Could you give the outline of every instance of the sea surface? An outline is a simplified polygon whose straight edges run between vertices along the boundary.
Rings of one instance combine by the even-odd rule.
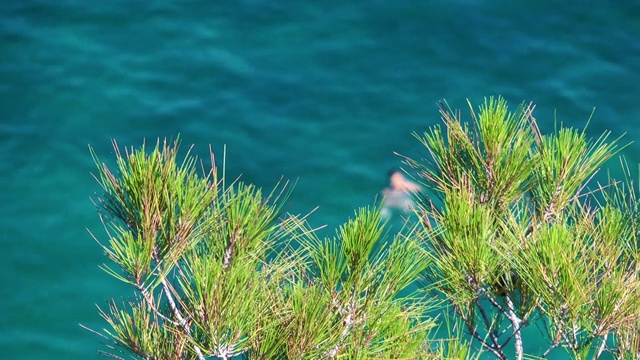
[[[523,101],[536,103],[535,115],[543,132],[552,132],[557,123],[582,128],[591,117],[587,133],[595,138],[607,130],[630,145],[622,153],[635,170],[640,157],[640,3],[633,1],[558,2],[554,1],[318,1],[139,1],[5,0],[0,7],[0,357],[4,359],[97,359],[102,340],[78,324],[98,329],[104,325],[96,310],[110,298],[125,299],[134,293],[98,268],[106,260],[89,230],[102,240],[106,239],[91,199],[99,192],[89,146],[107,163],[113,163],[112,139],[122,147],[152,146],[159,139],[181,137],[184,150],[194,143],[193,153],[206,159],[210,145],[220,160],[225,152],[227,178],[240,178],[269,190],[282,178],[297,181],[288,209],[302,214],[319,207],[309,219],[313,226],[327,225],[327,235],[352,215],[355,208],[372,204],[386,185],[389,169],[403,166],[395,152],[412,157],[422,156],[420,144],[411,134],[440,123],[437,102],[443,100],[468,115],[467,99],[476,106],[489,96],[503,95],[514,108]],[[607,164],[615,174],[619,167],[617,159]]]

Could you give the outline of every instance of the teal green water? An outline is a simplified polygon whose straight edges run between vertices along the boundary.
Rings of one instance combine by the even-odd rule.
[[[102,327],[95,304],[103,305],[109,297],[124,298],[133,294],[98,269],[104,258],[86,228],[105,239],[89,197],[99,189],[90,174],[94,167],[87,146],[92,145],[102,159],[112,161],[111,138],[128,147],[180,134],[185,144],[196,144],[195,153],[205,156],[211,143],[220,158],[226,144],[228,174],[269,189],[282,177],[299,180],[291,201],[291,212],[305,212],[320,206],[311,219],[312,225],[333,227],[350,217],[355,207],[371,204],[386,182],[386,171],[401,164],[394,151],[417,157],[421,151],[410,133],[440,122],[435,102],[444,98],[454,107],[466,109],[466,98],[478,104],[484,96],[503,94],[513,105],[529,100],[537,104],[535,115],[543,128],[551,130],[555,119],[582,128],[594,107],[598,108],[588,130],[595,137],[607,128],[630,141],[640,139],[640,6],[624,1],[593,2],[590,6],[546,1],[522,1],[517,6],[486,1],[365,1],[339,5],[320,2],[237,1],[168,3],[135,1],[11,0],[4,2],[0,14],[0,203],[0,264],[2,300],[0,315],[0,352],[5,359],[96,359],[101,339],[78,326]],[[640,162],[640,145],[634,143],[623,152],[632,164]]]

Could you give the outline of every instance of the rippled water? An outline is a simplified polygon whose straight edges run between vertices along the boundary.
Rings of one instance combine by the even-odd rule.
[[[285,4],[277,1],[193,2],[183,5],[150,5],[141,1],[6,1],[0,14],[0,170],[0,231],[3,307],[0,313],[0,351],[6,359],[94,359],[100,340],[77,324],[102,327],[94,304],[103,304],[107,298],[132,295],[97,268],[104,258],[85,228],[103,234],[89,198],[98,188],[89,174],[94,167],[87,148],[90,143],[103,160],[112,160],[111,138],[126,147],[180,134],[185,144],[196,144],[195,152],[205,157],[210,143],[220,157],[226,144],[228,174],[270,189],[281,177],[298,181],[290,206],[297,213],[320,206],[310,222],[333,227],[347,219],[355,207],[371,204],[385,185],[388,170],[401,164],[394,151],[417,157],[421,149],[410,134],[439,122],[436,102],[444,98],[454,107],[466,109],[466,99],[479,104],[484,96],[503,94],[514,106],[523,100],[537,103],[536,118],[549,132],[556,121],[582,128],[596,106],[588,131],[595,137],[607,128],[629,141],[640,138],[640,104],[637,100],[640,68],[640,6],[620,0],[586,5],[532,1],[504,4],[480,1],[437,1],[420,5],[413,1],[370,1],[336,5],[306,1]],[[633,164],[640,160],[638,144],[633,144],[623,152]]]

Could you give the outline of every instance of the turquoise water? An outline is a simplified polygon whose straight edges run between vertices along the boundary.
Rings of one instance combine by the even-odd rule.
[[[355,207],[371,204],[385,185],[388,170],[401,164],[394,151],[416,157],[421,150],[410,134],[440,122],[436,102],[444,98],[454,107],[466,109],[466,98],[478,104],[484,96],[503,94],[514,106],[523,100],[537,103],[535,115],[543,129],[552,130],[555,118],[569,125],[582,127],[596,106],[588,132],[595,137],[607,128],[629,141],[640,139],[640,6],[626,1],[595,2],[589,6],[546,1],[525,1],[515,5],[484,1],[393,1],[365,1],[338,5],[321,2],[232,1],[152,5],[142,1],[5,1],[0,12],[0,171],[0,246],[2,309],[0,313],[0,352],[5,359],[96,359],[101,339],[78,326],[102,327],[95,304],[104,305],[107,298],[124,298],[133,294],[97,268],[104,261],[100,249],[87,230],[103,234],[89,197],[97,191],[88,145],[92,145],[103,160],[112,161],[111,138],[123,146],[139,146],[143,141],[180,134],[185,145],[196,144],[194,152],[204,157],[210,143],[220,158],[226,144],[228,174],[269,189],[282,177],[298,181],[289,208],[296,213],[320,207],[311,218],[312,225],[334,227],[352,214]],[[640,145],[634,143],[623,152],[632,164],[640,162]]]

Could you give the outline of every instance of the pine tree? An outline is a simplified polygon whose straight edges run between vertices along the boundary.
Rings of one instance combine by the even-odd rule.
[[[622,182],[611,179],[604,185],[592,181],[600,167],[619,151],[618,139],[610,141],[608,132],[594,140],[587,139],[586,131],[561,126],[553,133],[543,136],[532,113],[534,107],[522,105],[510,113],[504,98],[489,98],[476,112],[470,104],[471,122],[462,122],[460,112],[453,112],[445,103],[440,104],[443,126],[435,127],[422,135],[415,134],[427,151],[425,158],[418,160],[406,159],[406,163],[416,170],[423,185],[431,191],[418,198],[420,216],[425,232],[426,245],[432,261],[423,275],[426,282],[434,285],[433,292],[448,303],[451,310],[481,351],[488,351],[500,359],[507,359],[506,346],[512,342],[517,359],[524,359],[526,339],[521,335],[524,328],[536,324],[548,341],[548,348],[532,355],[546,358],[558,347],[575,359],[599,358],[606,351],[618,358],[633,359],[639,358],[640,276],[638,230],[638,204],[627,166],[627,179]]]
[[[132,298],[122,304],[112,301],[100,312],[108,326],[97,332],[107,343],[106,356],[119,359],[440,359],[517,358],[551,358],[563,354],[573,359],[598,359],[608,354],[617,359],[640,359],[640,304],[639,223],[640,208],[628,165],[622,160],[624,179],[593,180],[602,166],[623,148],[608,132],[593,140],[583,131],[559,125],[551,134],[543,134],[532,114],[534,106],[522,104],[511,112],[503,98],[488,98],[476,111],[470,103],[471,122],[466,122],[445,103],[441,103],[442,124],[416,136],[426,156],[420,159],[403,158],[409,170],[426,191],[415,195],[415,220],[397,234],[389,233],[378,206],[360,209],[329,238],[319,238],[305,216],[284,213],[290,186],[284,182],[267,192],[238,180],[229,183],[219,172],[212,151],[208,170],[190,151],[179,161],[179,142],[158,141],[153,149],[126,149],[123,153],[115,142],[117,168],[114,172],[93,153],[101,191],[94,199],[107,235],[95,236],[109,261],[103,270],[133,288]],[[530,347],[523,331],[529,328],[537,328],[548,344],[543,350]],[[434,327],[448,328],[447,338],[438,340]]]
[[[410,232],[389,238],[381,221],[379,208],[362,208],[329,239],[319,239],[302,217],[283,213],[282,207],[289,194],[285,183],[266,194],[254,186],[238,181],[228,184],[220,177],[212,153],[211,170],[201,177],[196,170],[197,160],[188,153],[183,161],[178,161],[179,145],[165,142],[150,151],[127,149],[123,155],[116,143],[117,173],[113,172],[93,154],[98,170],[97,178],[103,190],[95,202],[100,212],[108,238],[101,246],[111,263],[103,266],[107,273],[135,289],[135,296],[122,305],[113,301],[100,313],[109,326],[98,333],[108,341],[109,352],[103,352],[112,358],[161,359],[225,359],[238,358],[261,359],[400,359],[429,358],[428,334],[436,323],[424,314],[433,306],[415,293],[401,296],[428,264],[428,255]]]

